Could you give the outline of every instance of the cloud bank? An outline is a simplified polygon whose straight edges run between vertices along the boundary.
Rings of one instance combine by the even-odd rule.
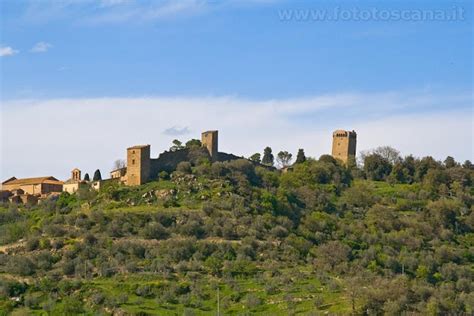
[[[470,95],[433,95],[428,93],[404,94],[390,92],[374,94],[339,94],[287,100],[249,100],[233,97],[168,98],[160,97],[32,100],[9,101],[2,105],[1,179],[11,176],[23,177],[30,176],[53,175],[63,179],[67,178],[71,169],[78,167],[89,174],[99,167],[104,175],[111,169],[114,160],[125,157],[125,148],[137,144],[151,144],[153,158],[170,147],[172,140],[177,138],[184,142],[191,138],[200,138],[200,131],[219,129],[220,150],[247,157],[256,152],[261,152],[265,146],[271,146],[275,152],[285,149],[295,154],[298,148],[304,148],[308,156],[318,157],[331,151],[332,131],[338,128],[356,130],[358,134],[357,152],[383,145],[393,146],[405,154],[420,156],[431,155],[440,160],[451,154],[459,161],[473,158],[473,117]],[[458,110],[446,111],[435,111],[443,104],[454,104]]]

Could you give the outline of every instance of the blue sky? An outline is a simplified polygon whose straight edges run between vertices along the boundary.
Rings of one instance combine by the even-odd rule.
[[[154,138],[137,133],[126,142],[148,142],[162,150],[170,136],[165,131],[175,127],[181,130],[183,138],[198,137],[201,128],[219,126],[224,134],[227,126],[220,126],[221,116],[209,120],[208,125],[192,122],[193,112],[216,110],[205,105],[204,100],[223,109],[223,115],[236,111],[244,117],[252,116],[270,104],[277,108],[287,106],[289,110],[277,110],[279,118],[291,129],[307,128],[303,137],[325,137],[332,129],[371,126],[397,120],[404,127],[387,126],[387,133],[404,135],[411,128],[414,136],[422,129],[438,132],[443,148],[421,142],[410,144],[404,136],[387,143],[401,149],[404,153],[431,154],[442,160],[448,154],[456,155],[459,160],[472,159],[472,5],[470,1],[354,1],[219,0],[146,1],[116,0],[20,1],[6,0],[1,2],[0,60],[2,116],[2,152],[2,173],[13,174],[39,172],[64,174],[64,169],[75,167],[75,160],[66,158],[61,168],[45,159],[44,164],[33,166],[17,158],[23,154],[8,140],[16,134],[27,133],[20,127],[21,121],[31,117],[33,128],[50,128],[50,133],[60,132],[47,122],[53,116],[59,120],[75,111],[81,126],[107,124],[109,116],[104,111],[140,111],[139,101],[145,98],[167,108],[166,101],[179,100],[188,113],[174,113],[152,131]],[[239,144],[237,135],[228,132],[229,150],[247,155],[273,141],[282,149],[304,146],[315,155],[327,152],[327,142],[310,144],[279,143],[272,138],[283,139],[277,124],[267,126],[270,131],[252,144]],[[362,22],[355,15],[335,21],[291,18],[282,18],[282,14],[309,11],[325,12],[330,15],[337,11],[410,12],[411,18],[403,20],[384,19],[374,14]],[[463,145],[448,141],[453,135],[441,129],[457,121],[463,135]],[[419,20],[415,14],[419,12],[458,14],[458,19]],[[387,144],[368,129],[359,150]],[[42,126],[36,123],[32,108],[50,109]],[[103,169],[120,154],[104,150],[98,155],[103,161]],[[76,153],[79,162],[89,168],[93,167],[87,156]],[[405,125],[428,119],[430,126]],[[249,133],[259,132],[258,126],[266,126],[263,118]],[[127,103],[120,110],[105,102]],[[41,155],[47,152],[43,145],[34,154]],[[85,104],[95,104],[93,113]],[[71,150],[65,147],[55,144],[58,150]],[[132,145],[119,142],[115,146]],[[241,126],[234,122],[236,132]],[[133,126],[134,122],[119,121]]]

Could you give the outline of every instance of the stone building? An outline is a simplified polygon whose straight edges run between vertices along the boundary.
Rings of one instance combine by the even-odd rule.
[[[139,145],[127,148],[127,167],[121,171],[120,179],[127,185],[131,186],[140,185],[157,178],[160,172],[165,171],[169,173],[174,171],[179,163],[183,161],[189,161],[196,164],[200,159],[206,159],[210,161],[227,161],[241,158],[231,154],[223,153],[218,151],[218,131],[214,130],[203,132],[201,140],[202,147],[192,148],[185,148],[174,151],[166,151],[160,154],[158,158],[150,158],[150,145]]]
[[[25,194],[36,195],[40,196],[55,192],[62,192],[63,186],[63,182],[51,176],[44,177],[28,178],[18,179],[14,177],[7,180],[2,183],[2,190],[14,191],[19,189],[23,190]]]
[[[207,131],[202,133],[201,138],[201,142],[203,147],[207,148],[208,151],[213,161],[218,160],[218,132],[217,130],[213,130],[211,131]]]
[[[87,182],[81,179],[81,172],[82,171],[77,168],[76,168],[71,171],[71,178],[64,182],[63,189],[63,191],[72,194],[76,192],[81,188],[83,187],[87,187]]]
[[[342,161],[346,164],[351,157],[355,159],[356,153],[356,147],[357,135],[355,131],[337,130],[333,132],[332,155],[333,157]]]
[[[145,184],[150,178],[150,167],[151,163],[150,154],[150,145],[138,145],[128,148],[127,149],[127,173],[126,184],[131,186]]]
[[[110,178],[113,179],[117,179],[122,180],[123,178],[126,174],[127,169],[126,167],[122,167],[111,171],[110,174]]]

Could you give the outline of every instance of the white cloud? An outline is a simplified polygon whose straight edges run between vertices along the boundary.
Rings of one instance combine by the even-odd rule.
[[[35,44],[31,50],[31,52],[38,53],[43,53],[48,51],[52,46],[50,43],[44,42],[39,42]]]
[[[115,23],[128,22],[142,22],[172,18],[183,15],[194,15],[205,11],[210,8],[210,2],[199,0],[185,0],[177,1],[171,0],[159,1],[155,1],[145,5],[139,2],[121,1],[114,0],[107,1],[101,5],[100,10],[93,14],[87,16],[82,19],[81,23],[90,24]]]
[[[18,53],[19,53],[19,51],[12,48],[13,47],[7,46],[3,46],[1,47],[0,48],[0,57],[3,57],[12,56]]]
[[[164,135],[176,136],[180,136],[188,134],[191,132],[189,128],[187,127],[180,128],[179,126],[172,126],[172,127],[165,129],[163,132]]]
[[[180,140],[185,141],[191,138],[200,138],[201,131],[219,129],[220,150],[246,156],[259,152],[266,146],[271,146],[275,151],[287,150],[296,154],[297,148],[304,148],[308,155],[316,157],[330,152],[332,131],[339,128],[354,129],[358,132],[358,151],[369,149],[382,145],[389,145],[399,149],[404,154],[412,153],[418,156],[431,155],[440,160],[451,154],[458,160],[473,159],[473,122],[472,111],[465,107],[457,111],[439,112],[425,112],[406,114],[399,111],[391,115],[393,109],[405,109],[411,102],[419,107],[441,99],[447,105],[458,103],[460,97],[416,95],[406,96],[402,93],[362,94],[345,94],[320,96],[306,99],[254,101],[230,97],[174,98],[112,98],[33,100],[12,101],[4,103],[2,109],[2,170],[1,179],[11,176],[53,175],[66,179],[70,169],[77,166],[89,174],[99,167],[106,175],[114,160],[125,157],[125,148],[131,145],[147,143],[151,144],[153,158],[170,147],[172,140],[177,136],[162,132],[171,126],[192,131]],[[385,115],[369,116],[380,104],[388,109]],[[349,111],[349,116],[339,115]]]
[[[215,11],[216,10],[235,7],[245,7],[259,5],[267,5],[276,2],[276,0],[160,0],[146,1],[128,0],[64,0],[60,1],[30,1],[22,17],[25,23],[48,23],[54,20],[66,20],[73,23],[83,25],[109,24],[120,23],[138,23],[191,16]]]
[[[132,0],[101,0],[100,3],[100,7],[108,7],[112,6],[121,5],[129,3],[131,3]]]

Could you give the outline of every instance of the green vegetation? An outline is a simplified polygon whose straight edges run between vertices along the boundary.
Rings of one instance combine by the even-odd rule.
[[[318,160],[306,158],[302,149],[290,171],[284,173],[255,163],[261,156],[248,161],[180,163],[174,173],[160,173],[159,180],[137,187],[128,187],[113,183],[103,186],[99,192],[82,189],[74,195],[64,193],[33,207],[5,204],[0,206],[0,315],[12,313],[67,315],[75,314],[104,315],[115,313],[147,315],[216,315],[218,306],[222,315],[261,315],[380,314],[398,315],[406,313],[423,315],[474,314],[473,274],[474,248],[473,166],[468,161],[461,166],[451,158],[442,163],[430,158],[399,158],[396,152],[386,149],[365,154],[365,167],[359,168],[352,163],[347,168],[326,154]],[[261,161],[272,166],[274,158],[268,147]],[[285,152],[278,157],[281,165],[287,163],[291,157]],[[195,140],[185,146],[199,146]]]

